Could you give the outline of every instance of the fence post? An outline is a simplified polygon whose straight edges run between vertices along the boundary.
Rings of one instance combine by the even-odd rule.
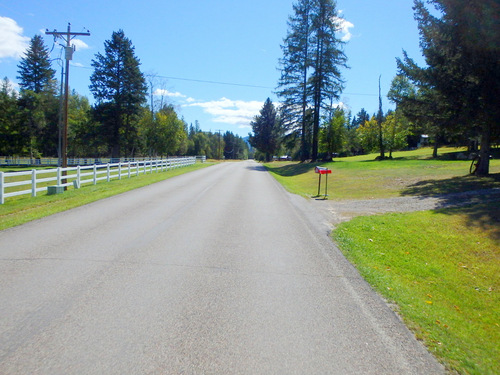
[[[129,160],[128,165],[128,178],[132,177],[131,176],[131,163]]]
[[[119,174],[118,172],[118,179],[121,180],[121,168],[122,170],[121,166],[122,164],[120,160],[119,164],[118,169]]]
[[[34,197],[36,197],[37,192],[36,191],[37,184],[36,183],[36,169],[33,169],[32,172],[32,192],[31,196]]]
[[[97,166],[98,165],[94,164],[93,169],[93,181],[94,179],[93,184],[96,185],[97,183]]]
[[[78,165],[77,168],[77,186],[80,187],[81,181],[80,182],[81,178],[81,174],[80,165]]]
[[[111,181],[110,180],[110,165],[111,164],[107,163],[107,182]]]
[[[60,186],[61,184],[61,167],[58,167],[57,170],[57,185]]]
[[[1,172],[0,170],[0,204],[4,204],[4,172]]]

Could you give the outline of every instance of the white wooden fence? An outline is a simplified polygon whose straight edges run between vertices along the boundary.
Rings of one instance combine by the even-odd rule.
[[[195,164],[196,162],[196,157],[184,157],[182,158],[138,161],[119,163],[71,167],[65,168],[42,169],[16,172],[0,172],[0,204],[4,204],[5,198],[28,194],[35,197],[38,192],[43,192],[47,191],[51,188],[56,188],[63,189],[70,186],[77,188],[84,184],[89,183],[96,184],[100,181],[108,181],[115,179],[129,178],[141,174],[160,172]],[[29,188],[23,189],[28,186]]]
[[[55,167],[59,166],[60,159],[56,158],[36,158],[12,156],[0,156],[0,166],[53,166]],[[88,157],[84,158],[67,158],[67,166],[85,166],[83,165],[106,164],[108,163],[113,164],[118,163],[137,162],[151,160],[151,158],[100,158],[91,158]],[[206,159],[206,156],[197,156],[197,160],[201,160],[203,163]],[[171,158],[177,158],[176,156]]]

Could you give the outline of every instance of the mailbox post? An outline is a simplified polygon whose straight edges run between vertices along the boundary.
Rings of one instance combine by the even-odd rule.
[[[327,199],[328,193],[327,195],[328,181],[328,174],[331,174],[332,172],[331,170],[325,167],[316,166],[315,169],[315,173],[319,174],[318,191],[317,197],[321,196],[320,195],[321,179],[322,174],[326,175],[325,178],[326,179],[325,184],[325,190],[324,199]]]

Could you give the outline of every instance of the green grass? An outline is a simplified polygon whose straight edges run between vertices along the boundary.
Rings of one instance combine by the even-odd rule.
[[[412,331],[449,370],[462,374],[497,374],[500,367],[500,242],[500,201],[484,201],[466,207],[419,212],[358,217],[337,226],[333,234],[334,239],[348,259],[357,267],[363,277],[392,304]],[[374,161],[376,154],[338,159],[334,162],[314,164],[304,163],[270,163],[266,165],[271,174],[291,192],[307,197],[315,196],[317,192],[318,175],[314,173],[314,166],[321,165],[333,169],[329,179],[329,198],[333,200],[384,198],[403,196],[426,196],[500,187],[500,161],[498,157],[490,162],[490,176],[480,178],[468,175],[470,161],[456,160],[456,154],[464,150],[440,149],[440,158],[432,160],[430,148],[416,151],[395,153],[393,160]]]
[[[28,195],[7,198],[4,204],[0,206],[0,230],[18,225],[56,213],[80,206],[105,198],[148,185],[170,178],[215,164],[212,162],[205,163],[197,163],[191,166],[175,169],[165,172],[161,172],[136,176],[129,179],[125,178],[121,180],[114,180],[107,182],[100,181],[97,185],[83,185],[81,189],[70,189],[62,194],[58,195],[49,195],[39,192],[37,197],[31,197]]]
[[[490,176],[481,178],[468,175],[470,160],[454,160],[455,155],[461,151],[452,148],[440,149],[440,159],[430,159],[431,149],[421,149],[414,151],[393,153],[394,160],[375,161],[375,154],[337,159],[333,162],[327,163],[317,163],[277,162],[265,164],[266,167],[277,180],[290,192],[307,197],[316,196],[318,187],[318,175],[314,173],[314,166],[319,165],[332,169],[332,173],[328,177],[328,188],[329,198],[334,200],[384,198],[406,195],[426,195],[464,191],[496,187],[500,187],[500,160],[495,159],[490,162]]]
[[[500,366],[500,231],[500,213],[498,200],[495,205],[478,206],[464,208],[355,218],[349,222],[341,224],[334,232],[334,238],[348,259],[355,264],[363,277],[388,300],[395,303],[405,322],[436,356],[444,362],[448,368],[464,374],[496,374]],[[476,222],[470,218],[479,212],[481,215]]]

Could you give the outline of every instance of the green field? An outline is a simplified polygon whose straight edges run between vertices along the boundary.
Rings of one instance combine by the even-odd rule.
[[[454,160],[461,151],[453,148],[440,149],[440,157],[436,159],[431,159],[432,149],[422,149],[406,152],[395,152],[393,160],[375,161],[375,154],[336,159],[331,163],[303,163],[278,162],[266,164],[267,168],[288,191],[307,197],[311,197],[317,194],[318,177],[314,172],[314,166],[319,165],[332,169],[332,174],[328,176],[328,188],[329,198],[334,200],[384,198],[406,195],[426,195],[457,192],[496,187],[500,187],[500,159],[491,160],[490,177],[479,178],[468,175],[470,160]]]
[[[32,197],[28,195],[7,198],[4,204],[0,206],[0,230],[15,226],[59,212],[86,204],[144,186],[199,169],[213,165],[215,162],[206,162],[162,172],[146,174],[127,178],[112,180],[109,182],[100,182],[96,185],[84,185],[79,189],[72,188],[60,195],[48,195],[45,193],[38,193],[38,197]],[[12,168],[0,168],[0,171],[12,171]],[[20,170],[26,170],[27,168],[17,169]]]
[[[398,312],[411,330],[449,370],[462,374],[499,374],[500,363],[500,199],[458,208],[358,217],[339,225],[333,233],[333,237],[345,255],[358,269],[361,274]],[[441,157],[436,160],[429,158],[430,149],[396,154],[394,160],[372,161],[376,155],[348,158],[321,165],[333,169],[329,183],[330,200],[362,199],[442,194],[491,188],[500,188],[500,160],[491,160],[490,177],[478,178],[467,174],[470,162],[455,159],[456,149],[439,150]],[[317,177],[314,173],[315,164],[271,163],[266,165],[272,174],[291,192],[309,197],[317,194]]]

